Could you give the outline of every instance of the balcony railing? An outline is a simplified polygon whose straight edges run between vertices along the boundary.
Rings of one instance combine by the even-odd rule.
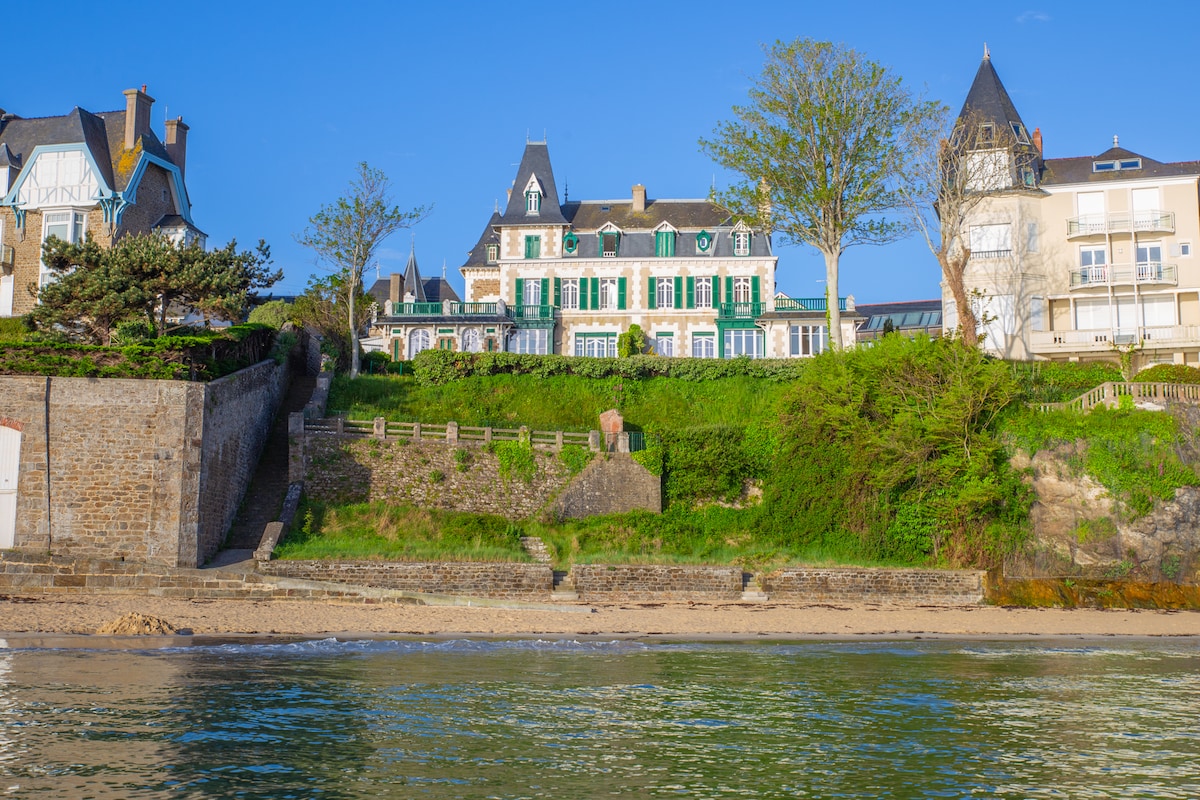
[[[1083,236],[1100,235],[1112,233],[1151,232],[1175,232],[1175,216],[1173,212],[1157,210],[1146,210],[1130,212],[1117,212],[1106,214],[1085,215],[1067,219],[1068,238]]]
[[[1148,326],[1095,330],[1076,330],[1041,332],[1033,332],[1030,336],[1030,343],[1033,353],[1046,355],[1060,353],[1096,351],[1101,352],[1111,352],[1114,347],[1140,343],[1143,348],[1170,348],[1200,346],[1200,326],[1188,325],[1170,325],[1166,326]]]
[[[499,314],[498,303],[472,303],[452,302],[450,305],[450,313],[454,315],[467,316],[478,315],[495,316]]]
[[[1111,286],[1140,284],[1155,284],[1178,285],[1178,272],[1177,265],[1157,262],[1139,264],[1107,265],[1085,267],[1071,270],[1069,288],[1074,289],[1102,286]]]
[[[381,314],[386,317],[431,317],[454,316],[497,316],[502,314],[499,303],[468,303],[445,301],[447,302],[431,302],[385,303]]]
[[[548,320],[554,318],[554,307],[547,305],[512,305],[506,307],[506,314],[512,319],[516,320],[520,319],[529,320]]]
[[[441,316],[444,312],[444,308],[442,303],[438,302],[411,302],[409,303],[394,303],[391,307],[391,316]]]
[[[970,255],[970,259],[993,259],[1008,258],[1012,253],[1011,247],[1007,249],[983,250],[973,250]]]
[[[823,312],[827,310],[827,300],[823,297],[818,298],[777,298],[774,302],[774,311],[806,311]],[[838,305],[840,311],[846,311],[846,298],[839,298]]]
[[[726,319],[753,319],[759,317],[762,312],[764,304],[761,302],[736,302],[732,303],[721,303],[719,309],[719,318]]]

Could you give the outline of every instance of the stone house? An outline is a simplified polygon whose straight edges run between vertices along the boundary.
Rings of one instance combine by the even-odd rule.
[[[1041,129],[1029,133],[998,75],[986,52],[960,114],[992,131],[1005,133],[1006,147],[988,151],[981,145],[976,154],[1001,166],[1006,183],[972,213],[966,288],[980,292],[978,312],[984,314],[985,348],[1008,359],[1116,360],[1120,351],[1134,352],[1139,367],[1154,363],[1200,364],[1200,262],[1194,251],[1200,239],[1200,161],[1162,162],[1125,148],[1112,136],[1112,146],[1096,155],[1046,159]],[[948,288],[943,284],[946,330],[957,328],[957,312]]]
[[[364,349],[389,352],[393,360],[400,360],[400,344],[411,341],[420,350],[435,346],[452,349],[451,344],[458,341],[449,337],[452,331],[434,321],[451,314],[451,310],[461,305],[459,296],[444,277],[423,278],[418,267],[414,248],[410,248],[410,254],[403,273],[393,273],[386,278],[378,278],[367,292],[375,304],[370,336],[360,341]],[[389,321],[386,325],[378,324],[381,318]]]
[[[125,110],[93,113],[77,107],[61,117],[24,118],[0,111],[0,317],[21,315],[33,309],[39,287],[52,277],[41,263],[42,243],[50,236],[77,243],[89,235],[106,247],[128,233],[162,232],[176,242],[206,238],[194,224],[184,179],[188,126],[179,118],[165,122],[165,139],[161,141],[151,128],[151,111],[154,101],[143,88],[125,90]]]
[[[461,270],[465,283],[465,302],[393,303],[376,320],[375,333],[385,339],[393,359],[407,359],[428,348],[608,357],[617,355],[617,336],[636,323],[645,333],[652,351],[667,357],[803,357],[826,348],[825,298],[775,298],[776,261],[769,233],[754,230],[708,199],[652,199],[639,183],[627,199],[560,201],[546,142],[528,142],[505,207],[494,212]],[[841,300],[845,340],[852,341],[857,318],[851,298]]]

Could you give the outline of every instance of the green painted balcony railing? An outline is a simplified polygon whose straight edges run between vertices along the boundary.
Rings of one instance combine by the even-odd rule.
[[[450,313],[453,315],[487,315],[494,316],[499,313],[497,303],[474,303],[452,302],[450,305]]]
[[[507,315],[512,319],[536,319],[545,320],[554,318],[554,307],[547,305],[512,305],[506,307]]]
[[[775,311],[810,311],[823,312],[827,310],[827,300],[823,297],[818,298],[776,298],[775,303]],[[839,311],[846,311],[846,298],[839,298]]]
[[[760,302],[737,302],[733,303],[721,303],[719,309],[719,318],[728,319],[751,319],[756,318],[761,315],[764,304]]]
[[[443,312],[443,305],[439,302],[413,302],[409,303],[397,303],[392,305],[392,316],[428,316],[441,315]]]

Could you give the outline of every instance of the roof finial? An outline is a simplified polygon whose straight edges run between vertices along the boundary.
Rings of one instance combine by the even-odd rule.
[[[986,42],[984,44],[984,57],[983,55],[984,60],[990,60],[990,51]]]
[[[1113,147],[1115,148],[1119,146],[1119,140],[1118,135],[1114,134],[1113,137]]]
[[[499,208],[498,199],[497,197],[494,201],[494,213],[499,213]]]
[[[446,278],[447,272],[446,262],[444,258],[442,268],[442,276],[443,282]]]

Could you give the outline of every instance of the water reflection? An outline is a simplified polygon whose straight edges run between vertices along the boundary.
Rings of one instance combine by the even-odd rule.
[[[327,642],[279,646],[240,646],[155,652],[2,651],[0,657],[0,785],[30,798],[52,789],[67,797],[428,797],[432,798],[637,797],[1200,797],[1200,740],[1193,713],[1200,704],[1200,647],[1193,643],[1102,648],[950,643],[645,646],[631,643],[493,642]]]

